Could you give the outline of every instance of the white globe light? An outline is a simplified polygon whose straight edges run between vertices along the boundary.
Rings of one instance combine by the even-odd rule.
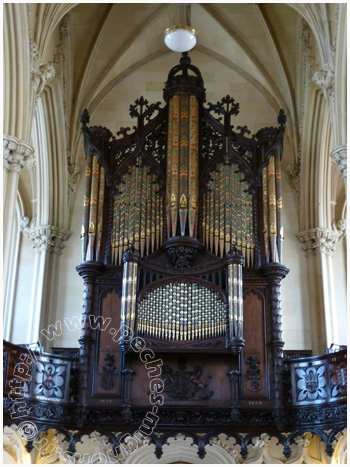
[[[197,40],[196,36],[197,36],[196,32],[194,29],[187,26],[173,26],[166,29],[165,34],[164,40],[167,47],[171,50],[175,52],[187,52],[191,50],[196,44]]]

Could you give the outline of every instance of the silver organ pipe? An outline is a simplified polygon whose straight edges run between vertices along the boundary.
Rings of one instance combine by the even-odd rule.
[[[229,326],[229,333],[231,339],[233,337],[238,338],[243,338],[243,289],[242,268],[244,260],[242,253],[234,246],[229,252],[227,256],[229,261],[228,268],[228,304]]]
[[[184,281],[178,281],[153,288],[146,292],[137,307],[137,330],[138,334],[146,337],[170,340],[198,340],[226,336],[227,306],[220,293],[200,284]]]
[[[125,336],[134,332],[136,313],[136,298],[137,292],[138,270],[138,266],[139,252],[132,247],[131,247],[123,254],[123,268],[122,291],[121,316],[122,334]]]

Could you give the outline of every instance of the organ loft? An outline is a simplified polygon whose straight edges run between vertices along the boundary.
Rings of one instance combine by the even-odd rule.
[[[164,103],[150,103],[142,97],[129,107],[134,128],[121,128],[114,136],[108,128],[89,125],[89,114],[86,109],[81,116],[86,162],[85,191],[81,237],[82,263],[76,268],[84,283],[84,301],[79,349],[74,356],[51,356],[52,365],[58,357],[65,368],[66,392],[58,399],[46,397],[44,404],[51,408],[60,403],[61,416],[32,413],[37,424],[63,431],[72,449],[88,427],[106,432],[117,456],[123,433],[139,432],[154,446],[157,458],[161,459],[168,438],[174,433],[190,433],[198,449],[198,457],[204,460],[211,437],[224,433],[239,441],[243,460],[247,455],[247,447],[257,433],[266,433],[279,438],[286,460],[291,455],[290,445],[305,432],[317,433],[330,449],[335,436],[345,425],[343,387],[338,378],[344,361],[344,351],[319,357],[291,358],[284,350],[280,285],[290,270],[283,264],[283,207],[281,187],[281,164],[286,116],[282,109],[276,117],[276,126],[261,129],[254,135],[239,120],[239,103],[229,95],[214,103],[207,103],[204,82],[199,70],[184,52],[179,63],[170,70],[164,89]],[[43,400],[29,388],[28,397],[34,407]],[[68,432],[74,426],[78,426],[77,432]]]

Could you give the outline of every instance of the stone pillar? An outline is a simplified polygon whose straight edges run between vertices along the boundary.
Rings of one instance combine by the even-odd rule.
[[[345,185],[346,187],[347,175],[347,147],[346,145],[342,145],[335,148],[331,151],[330,156],[337,164],[340,171],[345,181]]]
[[[28,327],[26,343],[37,342],[38,338],[47,351],[54,344],[53,340],[55,336],[47,337],[50,333],[41,334],[41,331],[49,328],[50,325],[55,325],[55,321],[57,298],[57,289],[59,270],[59,258],[64,247],[63,242],[69,238],[70,232],[60,228],[48,225],[43,226],[25,227],[22,232],[31,239],[33,248],[35,252],[33,268],[32,285],[32,294],[29,307],[28,320]]]
[[[297,235],[298,239],[304,244],[303,248],[306,254],[307,261],[309,300],[310,315],[311,319],[312,345],[314,354],[324,354],[326,350],[332,343],[338,343],[337,330],[342,324],[337,322],[337,311],[335,307],[334,287],[333,268],[331,256],[339,239],[339,234],[331,229],[321,228],[315,228],[307,231],[301,232]]]
[[[3,140],[3,164],[4,168],[3,175],[3,252],[4,256],[3,261],[3,288],[4,292],[3,303],[3,307],[5,320],[4,329],[4,335],[5,339],[10,339],[11,331],[12,311],[12,306],[18,257],[18,241],[19,221],[16,214],[16,207],[19,178],[22,170],[28,162],[34,160],[34,152],[33,148],[30,144],[12,136],[4,135]]]

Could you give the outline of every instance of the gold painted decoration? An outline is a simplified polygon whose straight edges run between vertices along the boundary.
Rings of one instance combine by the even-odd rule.
[[[147,255],[151,253],[160,246],[161,230],[163,227],[163,203],[161,195],[159,193],[159,185],[155,182],[156,176],[151,173],[150,166],[142,167],[138,164],[129,168],[128,172],[122,177],[121,182],[117,188],[117,192],[114,197],[114,211],[112,233],[113,242],[112,243],[112,265],[118,265],[122,264],[122,257],[125,250],[134,243],[135,248],[140,251],[141,256]]]
[[[223,169],[224,175],[224,187],[225,205],[224,220],[225,224],[224,229],[225,252],[225,256],[231,248],[231,224],[232,222],[231,203],[230,176],[230,166],[227,164],[225,164]]]
[[[85,190],[83,212],[83,220],[81,233],[82,245],[82,261],[86,261],[86,256],[88,240],[89,221],[90,213],[90,205],[91,183],[92,161],[92,156],[88,153],[86,160],[86,169]]]
[[[146,255],[149,255],[150,251],[151,233],[151,224],[152,206],[151,201],[152,195],[151,186],[152,180],[152,176],[149,174],[147,174],[147,192],[146,190],[147,196],[146,218]]]
[[[98,160],[97,156],[93,156],[92,165],[91,189],[90,200],[89,232],[88,249],[87,256],[87,260],[91,261],[95,260],[94,256],[95,246],[97,228],[97,205],[98,199],[99,177],[99,167]]]
[[[129,261],[131,262],[126,261],[123,266],[122,294],[121,309],[121,319],[123,335],[128,335],[129,332],[133,333],[135,324],[136,312],[136,299],[137,287],[138,265],[136,262]]]
[[[167,186],[165,207],[166,205],[166,225],[168,234],[170,237],[171,227],[171,200],[170,202],[171,196],[171,184],[170,182],[172,174],[172,152],[173,130],[173,108],[174,104],[173,99],[169,99],[169,103],[168,133],[167,140],[167,151],[166,180],[168,181]]]
[[[180,229],[181,237],[185,235],[187,221],[188,207],[188,180],[189,158],[189,96],[184,94],[180,96],[180,149],[179,172],[179,195],[180,199],[179,206],[179,213]]]
[[[266,262],[282,262],[283,229],[282,218],[282,205],[281,182],[281,168],[279,152],[274,155],[270,156],[267,167],[264,167],[262,176],[263,188],[263,211],[264,233],[264,239]]]
[[[194,96],[190,96],[190,144],[189,167],[189,237],[197,237],[198,211],[198,200],[199,196],[198,181],[198,153],[199,149],[198,144],[198,99]]]
[[[276,202],[276,195],[275,172],[275,157],[270,157],[268,165],[268,174],[267,178],[268,184],[269,221],[270,252],[270,262],[278,262],[277,239],[277,225]]]
[[[100,169],[99,184],[98,202],[97,221],[97,228],[96,251],[96,260],[98,260],[100,252],[102,238],[103,228],[103,210],[104,204],[105,182],[105,170],[101,165]]]
[[[199,195],[198,184],[198,101],[196,97],[185,94],[172,96],[169,101],[169,115],[167,149],[167,165],[166,198],[167,232],[168,237],[179,235],[183,236],[188,235],[194,238],[197,234],[198,222],[198,199]]]
[[[275,169],[276,177],[275,181],[276,185],[276,208],[277,230],[277,246],[278,252],[279,262],[282,263],[282,252],[284,235],[283,234],[282,206],[282,201],[281,178],[281,166],[280,157],[278,153],[275,158]]]
[[[203,226],[203,232],[204,244],[211,252],[223,258],[234,243],[242,251],[245,266],[250,267],[254,267],[253,216],[253,202],[252,195],[249,191],[248,183],[244,181],[244,174],[240,172],[236,164],[229,165],[225,164],[219,164],[215,172],[210,173],[211,180],[208,183],[202,206],[204,219]]]
[[[269,216],[268,199],[267,168],[268,167],[264,167],[263,170],[262,176],[263,180],[262,186],[263,196],[263,226],[264,244],[265,250],[266,262],[269,262],[269,253],[270,249],[269,242]]]
[[[180,101],[180,97],[175,95],[172,99],[173,101],[173,110],[171,118],[172,120],[172,147],[167,149],[171,151],[171,179],[167,181],[167,186],[170,186],[170,204],[171,226],[171,236],[176,236],[178,219],[178,206],[179,184],[179,135]]]
[[[86,178],[84,202],[83,219],[81,236],[82,240],[82,253],[83,261],[98,261],[100,253],[103,229],[103,219],[105,188],[105,172],[103,166],[100,167],[97,156],[92,156],[88,153],[86,164]]]

